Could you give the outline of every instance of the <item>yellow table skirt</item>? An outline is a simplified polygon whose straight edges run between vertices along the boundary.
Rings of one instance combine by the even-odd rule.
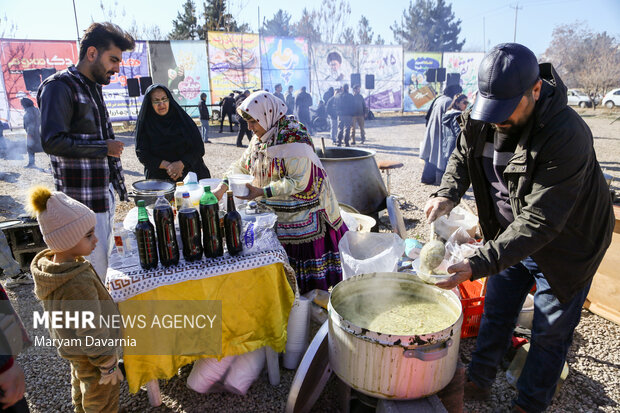
[[[286,344],[288,318],[294,299],[294,294],[285,273],[283,264],[277,263],[254,269],[197,280],[190,280],[167,286],[162,286],[134,297],[129,300],[222,300],[222,353],[218,358],[251,352],[265,346],[269,346],[277,352],[283,352]],[[124,361],[130,392],[136,393],[141,386],[154,379],[169,379],[176,374],[179,368],[206,356],[147,356],[125,355]],[[119,302],[119,308],[122,315],[124,302]]]

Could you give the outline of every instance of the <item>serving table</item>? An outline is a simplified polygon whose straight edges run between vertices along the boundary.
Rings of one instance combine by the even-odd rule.
[[[159,266],[151,271],[140,268],[135,239],[129,239],[132,253],[122,256],[115,251],[111,256],[106,283],[113,300],[118,303],[121,316],[129,303],[139,300],[220,300],[222,308],[222,341],[220,354],[202,354],[180,355],[179,340],[170,339],[171,347],[165,355],[132,355],[125,346],[124,363],[130,392],[134,393],[146,384],[151,404],[156,405],[160,404],[158,379],[170,379],[176,374],[179,368],[206,356],[220,358],[238,355],[265,347],[269,350],[277,353],[285,351],[288,317],[296,295],[298,295],[294,271],[289,265],[286,253],[276,238],[269,249],[250,252],[234,257],[227,254],[215,259],[204,259],[187,263],[182,256],[177,266],[167,267]],[[277,357],[267,356],[268,363],[277,363]],[[269,369],[271,375],[278,371],[277,367]],[[279,381],[279,377],[269,378],[272,383]],[[154,340],[162,340],[158,335]]]

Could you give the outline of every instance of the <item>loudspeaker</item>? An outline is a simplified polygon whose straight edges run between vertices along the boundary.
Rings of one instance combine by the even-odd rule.
[[[432,83],[436,81],[436,79],[437,69],[433,68],[427,70],[425,73],[426,77],[426,82],[428,83]]]
[[[446,68],[438,68],[437,71],[437,77],[436,81],[439,82],[444,82],[446,79]]]
[[[358,73],[352,73],[350,76],[350,86],[351,88],[356,85],[360,85],[361,87],[361,75]]]
[[[127,86],[129,97],[136,97],[140,96],[140,89],[139,82],[137,78],[130,78],[128,79],[127,80]]]
[[[144,95],[146,91],[152,84],[152,77],[147,76],[139,78],[141,94],[143,94]]]
[[[372,74],[367,74],[365,77],[365,88],[369,90],[374,89],[375,85],[375,76]]]
[[[460,74],[458,73],[448,73],[447,75],[446,86],[455,85],[459,85],[460,83]]]
[[[31,70],[23,70],[23,77],[26,90],[36,92],[41,84],[41,69],[33,69]]]

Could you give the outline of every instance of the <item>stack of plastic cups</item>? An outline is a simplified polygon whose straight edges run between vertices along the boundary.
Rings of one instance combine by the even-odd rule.
[[[308,345],[311,310],[311,301],[303,297],[299,297],[294,303],[289,316],[287,331],[287,341],[285,351],[283,358],[283,366],[288,369],[292,370],[297,368]]]

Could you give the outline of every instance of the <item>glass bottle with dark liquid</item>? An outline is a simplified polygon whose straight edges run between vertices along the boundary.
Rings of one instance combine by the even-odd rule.
[[[138,222],[135,228],[135,234],[137,241],[140,263],[143,269],[147,270],[157,267],[158,260],[156,239],[154,227],[149,220],[147,210],[146,211],[144,200],[138,200]]]
[[[160,261],[163,266],[169,266],[178,264],[179,258],[179,249],[176,236],[176,231],[174,221],[174,212],[171,205],[162,193],[157,195],[159,195],[154,207],[154,217],[156,229],[159,254]]]
[[[232,191],[227,191],[227,212],[224,218],[224,224],[227,248],[230,255],[238,255],[243,249],[241,234],[242,230],[242,220],[241,216],[235,207],[233,193]]]
[[[202,247],[200,221],[199,214],[190,201],[190,194],[186,191],[183,195],[183,201],[181,207],[178,211],[178,217],[183,247],[183,255],[186,261],[192,261],[200,259],[203,251]]]
[[[220,227],[219,210],[218,201],[216,197],[211,191],[209,186],[204,186],[204,192],[200,200],[200,212],[202,224],[203,238],[203,246],[205,257],[210,258],[218,257],[223,255],[223,241]]]

